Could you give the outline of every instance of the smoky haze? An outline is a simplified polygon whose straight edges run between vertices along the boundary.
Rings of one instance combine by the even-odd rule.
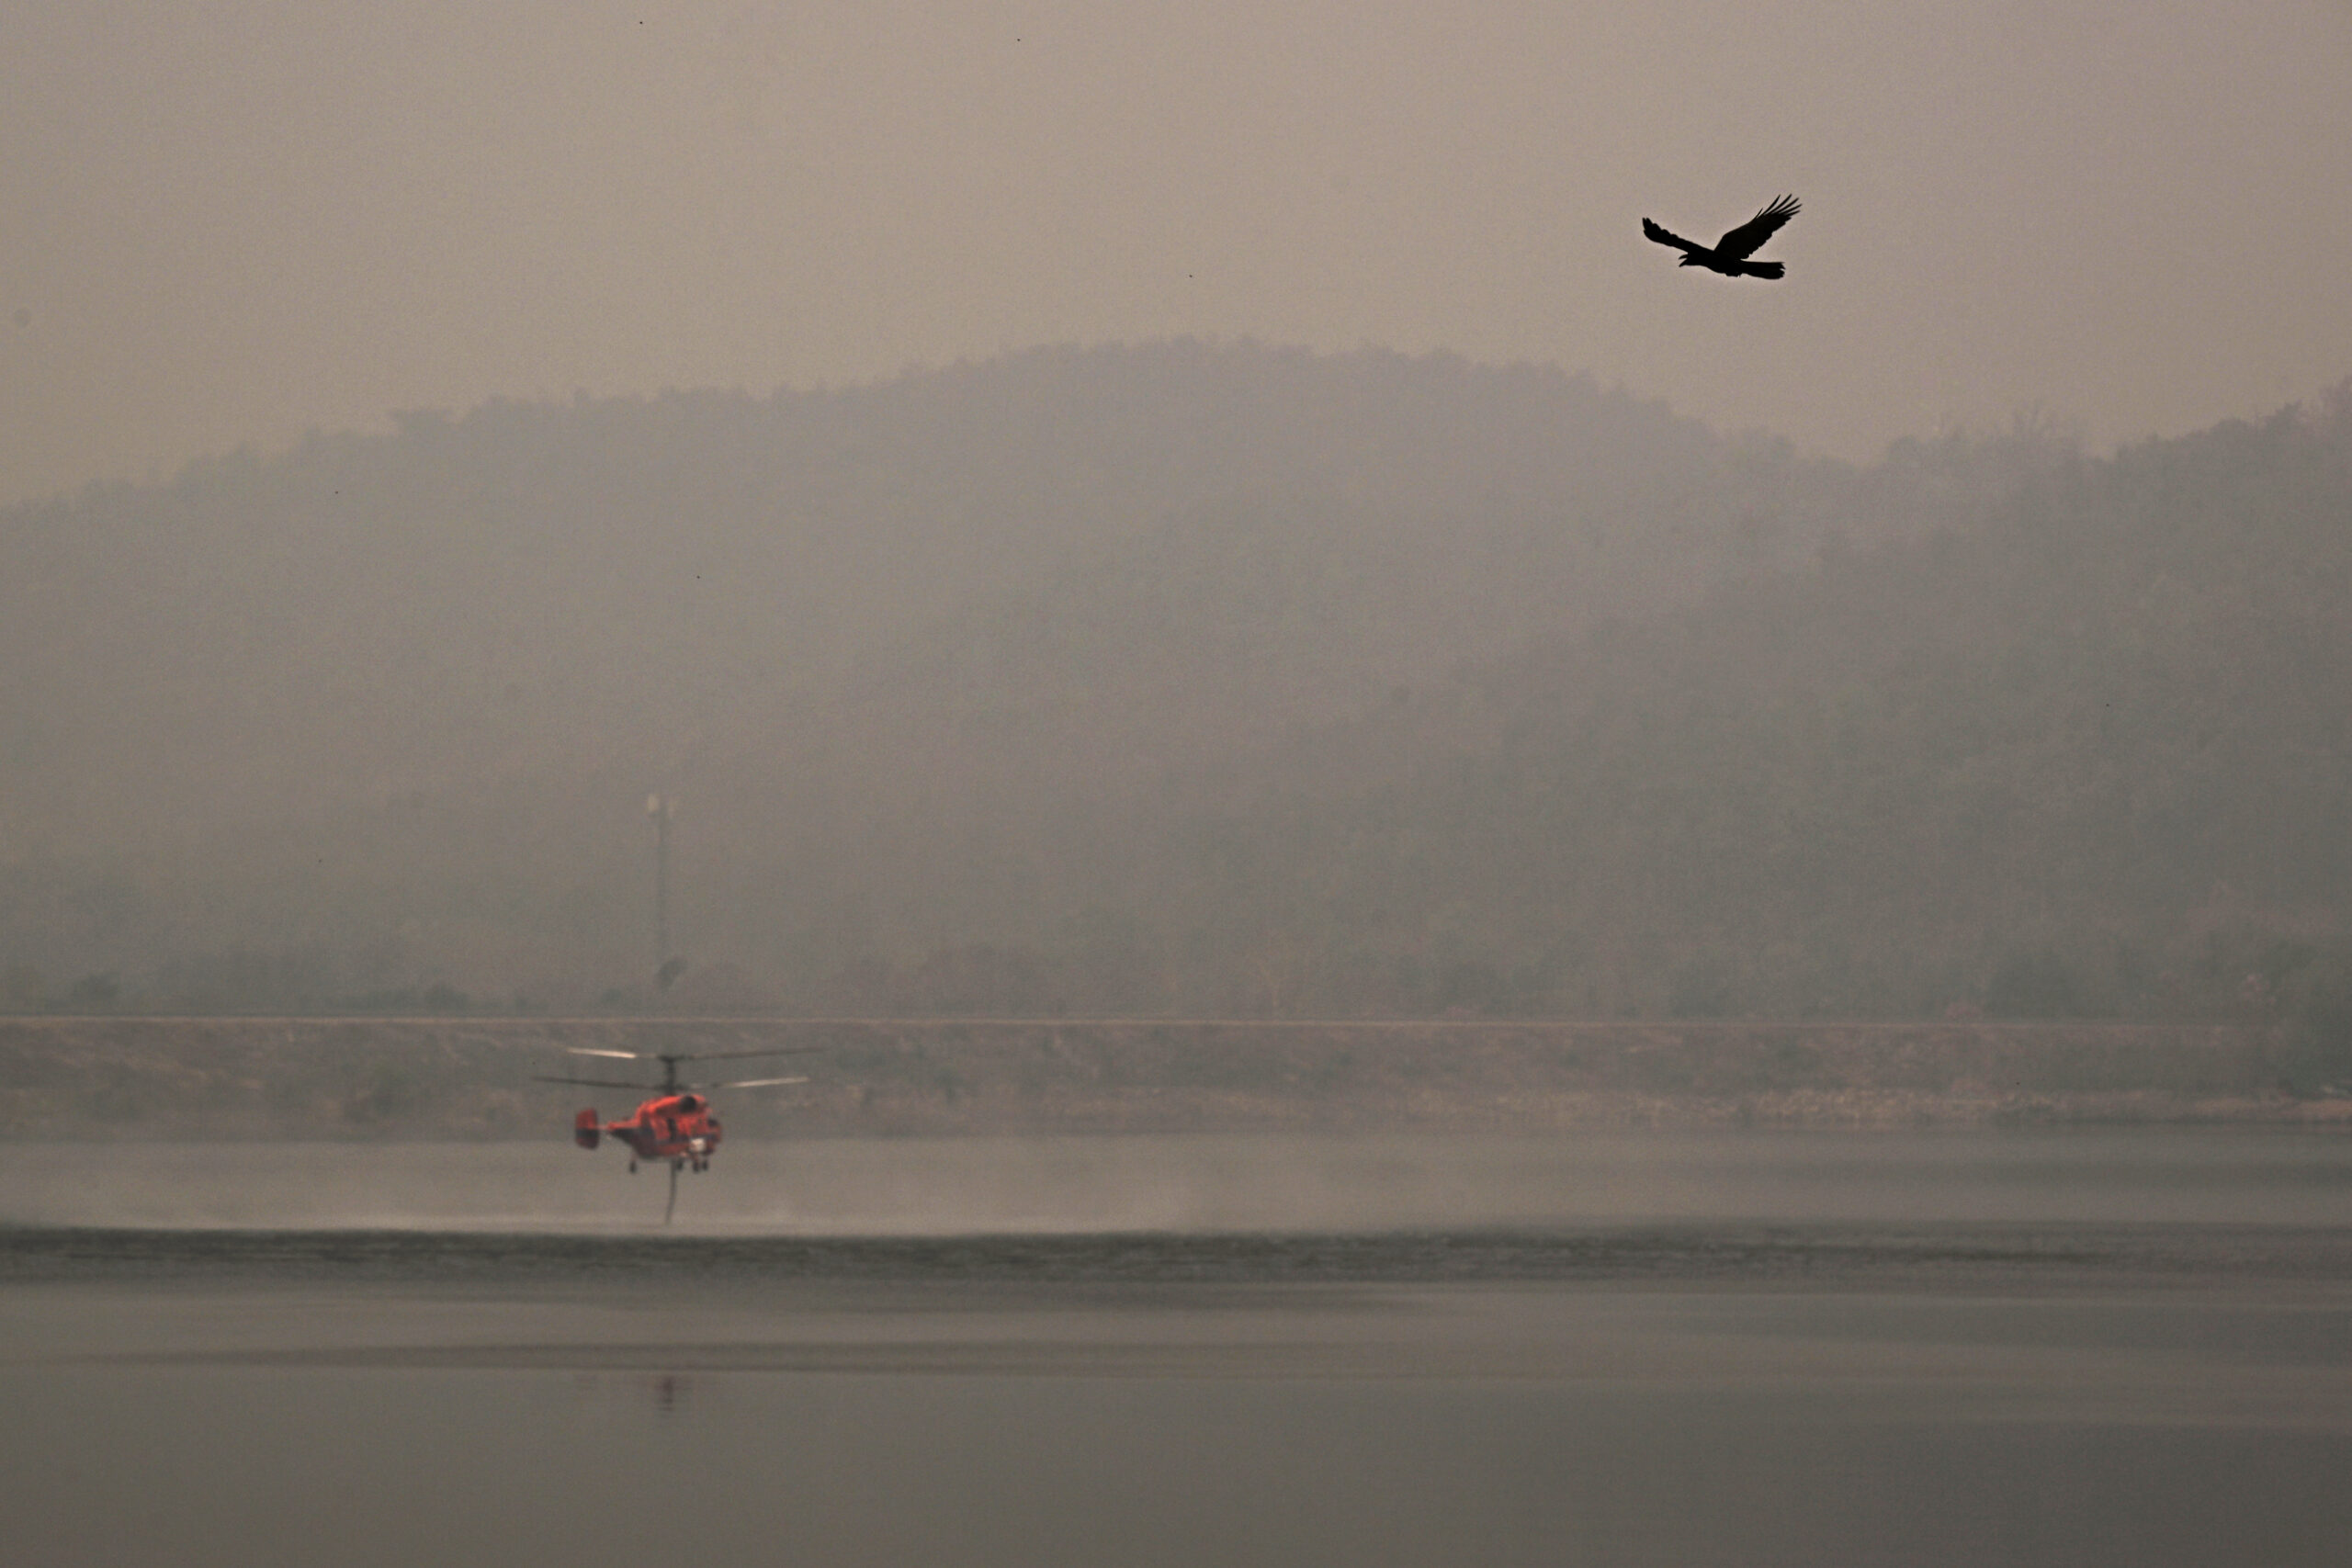
[[[445,8],[11,12],[0,67],[11,223],[1,254],[0,603],[0,1007],[40,1010],[616,1010],[1023,1016],[2078,1017],[2292,1022],[2324,1083],[2346,1041],[2346,430],[2344,293],[2309,257],[2345,250],[2340,14],[2081,5],[1928,19],[1818,3],[1725,21],[1713,8],[1210,6],[1146,22],[1080,9]],[[1639,234],[1641,218],[1712,236],[1783,190],[1802,197],[1780,282],[1693,276]],[[651,793],[673,801],[668,922],[685,978],[657,992]]]
[[[6,514],[6,976],[18,1009],[641,1008],[1037,1016],[2000,1016],[2298,1020],[2324,1055],[2342,1049],[2346,863],[2352,411],[2344,389],[2266,418],[2094,458],[2048,423],[1897,445],[1863,468],[1736,439],[1581,377],[1462,360],[1182,343],[1033,352],[849,391],[507,403],[195,465],[168,485],[106,488]],[[653,790],[673,797],[672,931],[687,979],[653,996]]]
[[[1815,0],[1727,14],[1716,5],[1213,3],[1145,14],[1073,5],[584,5],[331,4],[1,7],[0,500],[153,472],[248,442],[276,449],[312,428],[380,428],[388,408],[468,408],[484,400],[857,382],[1036,344],[1243,335],[1335,351],[1366,344],[1591,369],[1726,429],[1766,428],[1853,460],[1949,423],[1984,425],[2036,402],[2083,422],[2096,441],[2177,434],[2305,396],[2340,376],[2352,310],[2324,258],[2348,250],[2351,24],[2340,5],[2281,3],[2247,15],[2165,0],[1919,10]],[[1639,238],[1639,218],[1709,238],[1788,189],[1806,207],[1781,242],[1784,286],[1697,288]]]
[[[0,1517],[27,1562],[641,1563],[652,1531],[718,1562],[2340,1563],[2352,1433],[2352,25],[2342,4],[2096,0],[1968,6],[1337,0],[267,4],[0,0]],[[1789,194],[1772,281],[1679,269],[1641,223],[1708,240]],[[657,1083],[721,1101],[682,1127]]]
[[[407,415],[393,436],[315,437],[283,457],[212,461],[160,488],[102,491],[14,514],[9,635],[24,696],[10,794],[30,855],[18,863],[21,959],[58,975],[85,962],[67,943],[116,943],[99,961],[132,972],[194,953],[375,951],[391,985],[421,949],[506,955],[440,977],[547,992],[571,966],[635,976],[648,940],[646,790],[677,793],[678,927],[687,948],[777,980],[953,942],[1040,939],[1092,908],[1083,941],[1134,949],[1109,963],[1164,969],[1144,884],[1192,852],[1166,833],[1224,807],[1226,772],[1296,730],[1404,699],[1465,660],[1588,618],[1678,603],[1704,582],[1804,554],[1851,485],[1773,446],[1744,450],[1662,409],[1552,371],[1181,343],[1127,350],[1040,351],[859,391],[486,406],[462,418]],[[1787,486],[1805,491],[1788,519],[1749,515]]]

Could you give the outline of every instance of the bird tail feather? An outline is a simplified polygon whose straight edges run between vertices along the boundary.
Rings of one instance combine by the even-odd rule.
[[[1782,263],[1776,261],[1761,262],[1743,262],[1736,264],[1739,275],[1758,276],[1768,279],[1779,279],[1784,277],[1784,267]]]

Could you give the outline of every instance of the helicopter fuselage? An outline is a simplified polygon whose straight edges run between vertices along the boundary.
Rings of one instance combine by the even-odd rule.
[[[603,1135],[609,1135],[631,1150],[636,1158],[648,1161],[665,1160],[703,1171],[722,1138],[724,1130],[707,1099],[692,1091],[661,1096],[643,1101],[629,1118],[601,1123],[594,1110],[581,1110],[575,1120],[575,1140],[582,1147],[594,1149]]]

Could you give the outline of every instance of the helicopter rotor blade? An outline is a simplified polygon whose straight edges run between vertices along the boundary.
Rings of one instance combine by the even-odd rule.
[[[630,1060],[650,1059],[650,1054],[613,1049],[584,1047],[564,1047],[569,1054]]]
[[[781,1086],[806,1083],[811,1080],[805,1075],[749,1080],[738,1080],[720,1083],[700,1084],[692,1086],[699,1089],[731,1089],[748,1088]]]
[[[615,1080],[590,1079],[582,1077],[535,1076],[532,1081],[628,1089],[642,1092],[656,1092],[655,1086]]]

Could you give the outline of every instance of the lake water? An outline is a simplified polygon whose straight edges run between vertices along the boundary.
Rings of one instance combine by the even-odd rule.
[[[682,1190],[679,1226],[660,1226],[661,1179],[566,1147],[7,1146],[0,1168],[0,1557],[38,1563],[637,1563],[674,1557],[753,1563],[2340,1563],[2352,1555],[2352,1139],[2138,1132],[2014,1136],[1497,1139],[1070,1139],[735,1145]]]

